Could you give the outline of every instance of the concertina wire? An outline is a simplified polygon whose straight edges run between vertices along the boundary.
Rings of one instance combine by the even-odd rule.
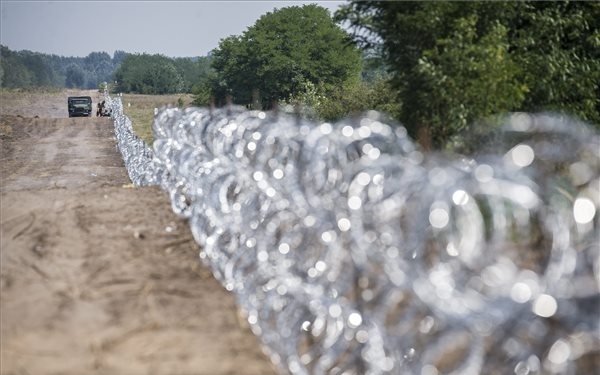
[[[483,147],[474,156],[425,151],[409,138],[405,128],[373,110],[335,123],[319,122],[283,113],[251,110],[234,106],[219,109],[166,107],[155,113],[152,149],[137,136],[119,98],[105,94],[106,103],[112,110],[117,144],[132,182],[137,186],[158,185],[169,194],[174,213],[188,220],[194,237],[200,248],[200,257],[227,290],[233,292],[250,327],[281,374],[305,375],[454,374],[579,374],[596,372],[600,353],[600,236],[600,136],[586,125],[564,115],[515,113],[507,116],[493,147]]]

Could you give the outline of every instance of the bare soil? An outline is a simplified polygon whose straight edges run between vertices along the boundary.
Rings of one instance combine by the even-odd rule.
[[[0,333],[0,375],[87,374],[127,375],[144,374],[268,375],[276,373],[260,348],[259,341],[240,320],[233,297],[212,276],[199,260],[198,251],[187,224],[172,213],[167,194],[158,188],[135,188],[131,185],[116,146],[112,124],[108,118],[68,118],[65,99],[70,95],[91,95],[95,103],[100,98],[97,92],[63,91],[59,93],[10,95],[2,92],[0,106],[1,172]]]

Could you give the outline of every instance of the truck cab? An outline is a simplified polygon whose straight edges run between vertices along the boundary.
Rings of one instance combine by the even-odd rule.
[[[91,97],[87,96],[79,96],[75,97],[68,97],[68,111],[69,117],[84,116],[89,118],[92,114],[92,101]]]

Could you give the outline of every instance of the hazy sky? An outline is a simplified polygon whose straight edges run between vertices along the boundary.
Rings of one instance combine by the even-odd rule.
[[[240,35],[262,15],[267,12],[289,6],[315,3],[329,9],[332,14],[344,1],[190,1],[46,1],[0,0],[1,15],[0,22],[0,43],[13,50],[25,50],[65,56],[86,56],[91,52],[107,52],[111,55],[117,50],[133,53],[159,53],[171,57],[182,57],[203,56],[218,46],[219,40],[231,35]]]

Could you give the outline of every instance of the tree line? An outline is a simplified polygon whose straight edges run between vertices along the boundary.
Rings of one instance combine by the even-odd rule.
[[[187,92],[195,93],[197,105],[221,105],[232,103],[266,109],[281,106],[303,107],[306,114],[327,120],[334,120],[352,113],[371,109],[382,110],[405,125],[413,137],[427,139],[435,147],[445,146],[457,134],[490,125],[494,115],[514,111],[553,111],[564,112],[597,125],[600,120],[600,2],[538,1],[501,2],[394,2],[351,0],[333,15],[318,5],[291,6],[266,13],[242,34],[224,38],[208,56],[195,58],[171,58],[161,55],[116,53],[112,58],[107,53],[93,53],[85,58],[68,58],[38,54],[27,51],[13,52],[3,46],[0,76],[3,87],[56,85],[69,87],[94,88],[102,81],[116,81],[118,91],[151,94]]]
[[[20,51],[11,51],[7,46],[0,46],[0,87],[9,88],[48,87],[91,89],[98,88],[101,82],[110,82],[116,69],[126,54],[124,51],[116,51],[112,57],[107,52],[93,52],[85,57],[68,57],[39,53],[26,50]]]
[[[89,89],[98,89],[103,82],[116,83],[116,89],[123,92],[134,92],[146,94],[160,94],[186,92],[192,92],[194,86],[203,81],[209,66],[210,59],[206,57],[186,58],[171,58],[161,55],[133,54],[122,51],[115,51],[112,57],[107,52],[93,52],[85,57],[68,57],[39,53],[26,50],[20,51],[11,51],[7,46],[0,46],[0,87],[9,88],[22,88],[45,87]]]
[[[113,75],[116,82],[116,90],[129,93],[150,94],[190,93],[197,90],[197,86],[203,84],[208,79],[211,58],[209,56],[192,58],[172,58],[157,54],[127,54]]]
[[[301,104],[312,109],[312,114],[324,120],[334,120],[352,113],[369,109],[383,110],[404,124],[413,138],[420,138],[434,148],[447,146],[457,135],[497,126],[495,115],[518,111],[536,112],[547,111],[566,113],[598,126],[600,120],[600,2],[545,2],[531,1],[509,2],[393,2],[353,0],[340,8],[332,19],[325,9],[315,5],[295,6],[266,13],[241,35],[224,38],[212,54],[211,71],[197,95],[198,104],[233,102],[263,108],[285,104]],[[346,31],[339,27],[344,22]]]
[[[351,37],[333,18],[327,9],[314,4],[276,9],[263,15],[241,35],[233,35],[221,40],[218,47],[212,51],[210,68],[206,80],[195,86],[196,104],[221,106],[229,102],[259,109],[286,108],[296,111],[301,110],[304,115],[327,120],[335,120],[354,112],[375,108],[392,114],[398,105],[388,83],[389,76],[381,57],[367,53],[355,45]]]

